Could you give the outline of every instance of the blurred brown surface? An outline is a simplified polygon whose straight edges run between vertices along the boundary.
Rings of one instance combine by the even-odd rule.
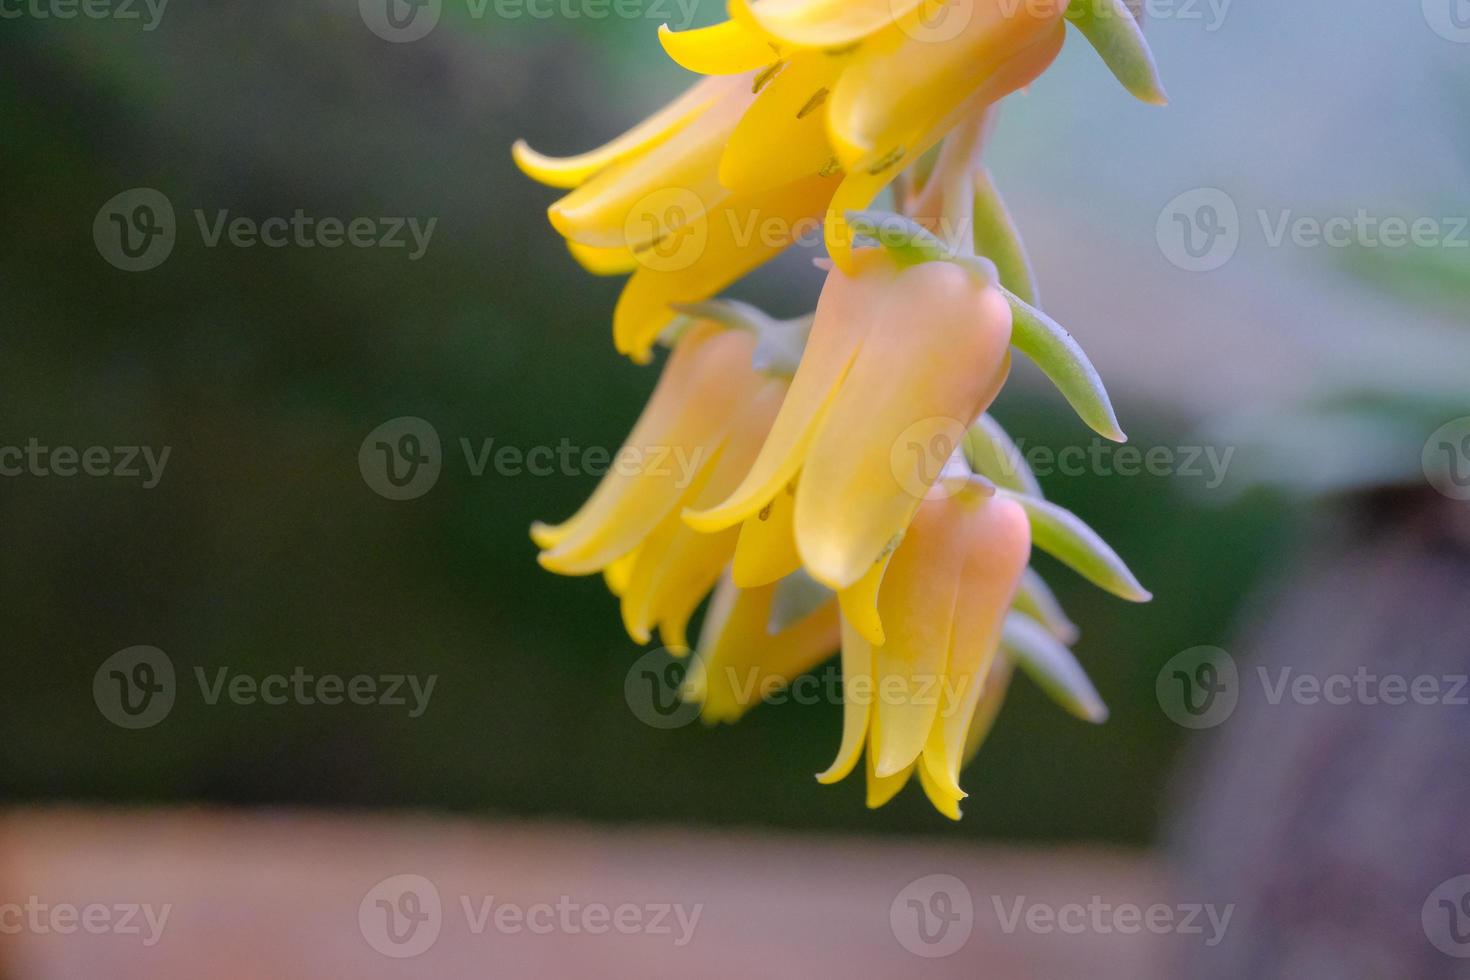
[[[1134,935],[1003,930],[996,905],[1087,903],[1092,896],[1144,905],[1168,900],[1164,874],[1149,858],[1115,851],[1034,851],[902,841],[635,828],[483,823],[422,817],[346,816],[293,812],[28,810],[0,817],[0,968],[7,980],[225,978],[572,977],[958,977],[1006,980],[1164,977],[1164,940],[1145,931]],[[490,895],[494,905],[575,902],[578,908],[666,903],[703,906],[684,946],[673,915],[670,934],[589,934],[577,928],[542,932],[496,930],[493,912],[479,933],[473,924]],[[923,958],[906,950],[890,921],[890,908],[913,880],[938,872],[956,876],[973,896],[973,934],[945,958]],[[431,882],[442,903],[438,937],[418,956],[397,959],[377,952],[366,937],[378,913],[365,898],[384,878],[414,874]],[[140,913],[141,935],[58,933],[42,912],[40,927],[17,927],[27,905],[84,907],[90,903],[171,906],[156,943],[144,945],[150,928]]]

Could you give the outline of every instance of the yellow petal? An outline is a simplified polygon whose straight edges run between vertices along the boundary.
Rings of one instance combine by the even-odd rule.
[[[848,171],[834,194],[824,222],[824,236],[830,257],[838,269],[850,275],[857,273],[858,253],[853,252],[855,233],[845,218],[848,212],[866,210],[878,195],[912,159],[922,154],[910,152],[896,157],[891,164],[881,166],[875,171],[864,170]]]
[[[1009,346],[1011,320],[1008,304],[997,290],[985,286],[959,265],[932,261],[902,271],[885,295],[884,303],[869,314],[879,320],[869,334],[808,451],[796,497],[796,539],[804,563],[815,579],[840,592],[856,583],[905,528],[926,491],[938,477],[943,460],[915,469],[910,450],[915,441],[926,446],[935,432],[946,428],[958,435],[987,406]]]
[[[796,477],[811,441],[840,384],[847,373],[873,320],[867,313],[899,271],[879,250],[869,250],[860,263],[859,275],[832,274],[823,289],[809,340],[772,431],[745,480],[727,500],[708,510],[685,513],[685,519],[696,529],[714,531],[753,517]]]
[[[1006,3],[978,1],[967,23],[956,36],[942,40],[926,37],[923,31],[896,32],[896,43],[866,45],[856,52],[832,92],[827,119],[829,138],[843,166],[865,172],[903,147],[911,156],[923,152],[965,112],[995,101],[1030,82],[1048,66],[1059,51],[1064,31],[1057,4],[1022,4],[1008,13]]]
[[[648,643],[659,620],[657,606],[661,598],[659,587],[664,581],[664,570],[675,561],[670,554],[677,549],[680,535],[688,532],[675,513],[669,513],[641,539],[636,549],[637,558],[628,574],[626,585],[620,596],[620,612],[625,630],[636,644]],[[718,450],[715,458],[696,475],[694,484],[686,489],[682,501],[695,498],[717,464]]]
[[[732,190],[750,192],[776,187],[812,174],[837,172],[837,163],[827,140],[823,106],[841,68],[850,55],[812,51],[793,56],[778,69],[774,77],[762,89],[733,132],[720,160],[719,181]]]
[[[948,668],[949,687],[960,694],[937,719],[924,750],[924,767],[939,786],[948,793],[962,795],[958,781],[971,725],[975,718],[999,644],[1003,620],[1010,607],[1030,556],[1030,527],[1023,508],[1013,501],[996,495],[973,506],[961,535],[965,558]]]
[[[677,32],[670,29],[666,23],[658,29],[659,40],[665,51],[674,62],[690,71],[705,75],[729,75],[759,70],[780,58],[780,47],[762,35],[735,21],[726,21],[709,27]]]
[[[896,176],[935,145],[952,127],[1005,95],[1028,84],[1052,62],[1060,50],[1066,32],[1060,25],[1000,66],[949,112],[909,114],[899,111],[880,112],[863,97],[896,83],[891,77],[879,80],[858,78],[856,63],[843,73],[830,98],[827,116],[828,139],[847,173],[827,215],[825,235],[829,252],[838,268],[851,269],[854,233],[844,217],[848,211],[865,209]],[[949,99],[936,102],[940,109],[950,105]],[[924,49],[913,53],[922,62]],[[897,84],[908,85],[901,77]]]
[[[732,568],[732,579],[740,588],[753,588],[773,583],[797,570],[801,563],[796,550],[793,527],[794,505],[794,486],[788,484],[758,513],[742,522]]]
[[[869,745],[876,776],[890,776],[905,770],[920,757],[942,705],[950,699],[946,684],[946,670],[965,554],[964,541],[956,535],[965,514],[954,499],[931,500],[918,512],[908,533],[890,561],[878,602],[888,640],[872,652],[877,696],[874,729]]]
[[[513,158],[522,171],[533,179],[545,185],[562,188],[576,187],[597,172],[618,161],[652,148],[672,136],[705,110],[725,89],[710,79],[702,79],[671,102],[615,139],[589,152],[567,158],[552,158],[536,152],[522,139],[513,145]]]
[[[865,638],[876,647],[885,644],[885,634],[878,606],[879,590],[891,557],[891,552],[883,556],[856,584],[838,593],[843,617]]]
[[[630,629],[642,632],[657,624],[667,646],[688,649],[685,630],[693,613],[729,563],[736,547],[738,530],[734,528],[715,534],[700,534],[684,524],[677,513],[670,512],[659,529],[668,533],[656,533],[640,550],[639,566],[634,573],[634,580],[647,579],[636,595],[632,588],[624,600],[624,615]],[[690,501],[695,504],[722,497],[733,488],[750,465],[780,405],[784,384],[767,379],[746,405],[717,457],[702,469],[700,481],[691,489]]]
[[[701,636],[698,677],[704,693],[704,718],[708,721],[733,722],[755,706],[766,694],[808,672],[838,648],[840,635],[836,605],[830,601],[773,637],[767,631],[775,590],[773,585],[742,591],[726,578],[717,590],[705,622],[717,616],[715,628],[706,627]]]
[[[949,793],[933,779],[926,768],[920,764],[917,768],[921,786],[926,796],[934,807],[943,815],[958,822],[962,816],[959,804],[960,798]]]
[[[562,236],[586,245],[603,248],[630,247],[636,252],[687,230],[688,225],[729,197],[729,191],[718,182],[718,163],[725,144],[743,112],[755,98],[747,76],[729,76],[707,80],[719,93],[712,103],[689,122],[660,143],[604,169],[552,205],[547,212],[551,223]]]
[[[625,444],[598,490],[571,522],[572,530],[538,558],[545,569],[564,574],[591,574],[633,549],[686,498],[691,469],[709,462],[760,380],[749,367],[754,340],[744,333],[728,332],[717,335],[695,348],[687,378],[680,377],[691,394],[670,407],[675,416],[670,424],[653,428],[658,437]]]
[[[610,276],[627,274],[635,270],[638,265],[637,259],[632,250],[626,247],[608,248],[596,248],[568,240],[567,245],[572,256],[586,271],[599,276]]]
[[[747,0],[730,0],[730,12],[733,19],[769,36],[799,47],[831,48],[850,45],[888,26],[920,6],[921,0],[760,0],[752,4]]]
[[[899,772],[888,776],[877,776],[870,757],[866,769],[866,804],[869,809],[876,809],[882,807],[900,792],[910,779],[916,767],[912,763]]]
[[[843,730],[840,745],[835,759],[829,768],[815,777],[820,783],[831,784],[844,779],[855,767],[862,755],[867,740],[873,696],[873,647],[844,621],[841,626],[841,659],[843,694]]]
[[[635,550],[611,563],[604,570],[604,580],[610,592],[615,596],[621,596],[628,585],[630,575],[636,562],[638,553],[636,548]]]
[[[836,178],[808,177],[776,190],[733,198],[684,229],[684,233],[639,253],[640,267],[627,282],[614,313],[614,338],[616,349],[637,359],[645,357],[655,340],[674,315],[671,305],[705,300],[788,247],[802,232],[804,223],[814,229],[836,186]]]

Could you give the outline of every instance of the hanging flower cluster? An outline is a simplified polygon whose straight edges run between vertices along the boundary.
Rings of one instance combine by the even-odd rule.
[[[597,275],[630,274],[612,318],[616,349],[644,363],[659,343],[671,348],[652,397],[619,453],[619,460],[692,460],[690,467],[618,466],[567,522],[532,528],[543,567],[563,575],[603,574],[632,639],[689,654],[688,625],[709,596],[682,693],[711,722],[737,720],[771,684],[789,683],[840,649],[845,722],[835,760],[817,779],[835,783],[864,762],[869,806],[881,806],[914,777],[940,813],[960,817],[960,771],[986,737],[1017,665],[1072,714],[1100,723],[1107,711],[1070,649],[1078,633],[1029,562],[1033,546],[1050,553],[1102,588],[1133,602],[1150,598],[1114,551],[1074,515],[1049,502],[989,409],[1007,379],[1013,349],[1036,362],[1087,425],[1111,440],[1125,439],[1099,377],[1072,336],[1041,312],[1030,262],[980,156],[998,101],[1041,75],[1059,53],[1069,25],[1087,38],[1126,87],[1145,102],[1164,102],[1151,55],[1123,0],[730,0],[728,22],[659,36],[671,59],[704,77],[673,102],[610,143],[575,158],[549,158],[518,142],[514,159],[531,178],[569,191],[548,212],[578,263]],[[786,248],[820,231],[828,274],[813,314],[784,322],[716,294]],[[888,192],[893,211],[870,210]]]

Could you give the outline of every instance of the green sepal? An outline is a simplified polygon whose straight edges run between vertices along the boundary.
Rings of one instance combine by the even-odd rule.
[[[1059,641],[1039,622],[1021,613],[1011,612],[1003,623],[1001,648],[1055,703],[1078,718],[1099,725],[1108,719],[1109,712],[1093,684],[1071,650]]]
[[[1016,226],[988,171],[982,167],[974,174],[975,188],[973,227],[976,253],[992,260],[997,266],[999,283],[1034,308],[1041,305],[1034,270]]]
[[[1153,597],[1141,584],[1114,550],[1093,530],[1072,512],[1049,502],[1000,488],[999,493],[1020,504],[1025,510],[1030,521],[1033,544],[1064,563],[1092,583],[1118,597],[1133,602],[1147,602]]]
[[[1058,641],[1068,645],[1074,644],[1079,639],[1080,631],[1067,615],[1054,593],[1040,575],[1032,568],[1028,567],[1023,574],[1013,605],[1014,610],[1041,622]]]
[[[1126,442],[1127,438],[1120,427],[1108,394],[1098,373],[1083,350],[1070,333],[1044,313],[1027,303],[1010,290],[1000,287],[1011,306],[1013,318],[1012,344],[1037,364],[1087,425],[1103,437],[1116,442]]]
[[[1142,101],[1154,105],[1164,105],[1168,102],[1155,61],[1140,24],[1124,0],[1074,0],[1065,16],[1091,44],[1114,75],[1127,91]]]

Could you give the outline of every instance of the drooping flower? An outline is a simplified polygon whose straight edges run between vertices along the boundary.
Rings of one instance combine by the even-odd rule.
[[[833,764],[817,778],[827,784],[844,779],[866,754],[870,806],[882,805],[916,772],[927,795],[939,810],[957,819],[964,794],[958,783],[973,722],[999,648],[1003,624],[1029,560],[1030,526],[1023,508],[1007,499],[967,488],[955,494],[926,499],[887,566],[878,595],[878,609],[885,625],[885,643],[875,645],[845,621],[842,639],[844,714],[842,742]]]
[[[607,477],[570,521],[532,529],[545,567],[568,575],[602,572],[632,638],[686,649],[686,627],[706,593],[714,590],[683,692],[711,722],[739,718],[771,684],[787,684],[841,646],[844,714],[841,748],[820,781],[837,782],[864,761],[869,806],[882,805],[915,775],[938,810],[959,817],[959,773],[990,729],[1016,665],[1075,716],[1098,723],[1107,710],[1069,648],[1077,630],[1027,563],[1032,543],[1115,595],[1140,602],[1150,596],[1108,544],[1074,515],[1045,500],[1011,440],[985,412],[1008,376],[1011,343],[1039,366],[1088,425],[1107,438],[1125,440],[1102,382],[1073,337],[1042,311],[1031,266],[1008,213],[978,159],[996,101],[1037,77],[1057,56],[1070,20],[1135,96],[1163,102],[1152,58],[1125,0],[730,0],[731,21],[698,31],[659,33],[675,61],[707,78],[603,148],[557,160],[516,144],[517,164],[541,182],[570,190],[548,213],[577,262],[598,275],[631,274],[613,315],[616,347],[646,361],[656,340],[678,336],[654,394]],[[713,295],[799,239],[820,229],[834,262],[813,318],[781,323]],[[899,174],[897,239],[874,235],[876,214],[858,214]],[[676,314],[695,318],[681,335],[666,331]],[[855,229],[884,247],[854,249]],[[912,166],[942,139],[943,152]]]
[[[734,555],[741,531],[734,527],[712,534],[697,533],[681,520],[681,508],[721,500],[744,476],[765,438],[786,390],[784,380],[763,375],[751,366],[756,340],[748,334],[698,322],[680,337],[649,403],[590,499],[571,519],[557,526],[538,524],[531,530],[544,568],[566,575],[604,574],[610,589],[619,597],[625,628],[638,643],[647,642],[656,628],[669,647],[687,648],[686,623]]]
[[[684,517],[696,529],[712,533],[784,504],[781,496],[795,480],[791,517],[798,556],[815,579],[836,590],[849,590],[872,573],[900,536],[940,470],[910,472],[904,459],[906,440],[932,420],[954,420],[961,432],[994,398],[1007,373],[1011,322],[1008,304],[992,286],[961,265],[934,261],[903,269],[884,249],[864,249],[855,254],[856,273],[831,270],[820,298],[808,346],[770,433],[748,475],[730,496],[709,509],[689,508]],[[881,632],[863,616],[863,630],[876,641]]]
[[[514,149],[515,160],[528,175],[552,186],[575,188],[548,208],[549,219],[582,265],[597,274],[632,274],[614,312],[614,341],[619,351],[647,361],[656,338],[674,317],[674,306],[708,298],[794,243],[809,225],[817,228],[839,180],[833,173],[804,173],[754,188],[734,188],[721,182],[718,163],[743,114],[756,97],[757,72],[702,80],[666,107],[602,148],[574,157],[557,159],[538,154],[521,141]]]
[[[726,145],[719,163],[720,182],[737,190],[772,186],[812,173],[845,172],[827,215],[826,245],[838,266],[849,267],[853,235],[845,220],[846,211],[864,209],[908,164],[929,150],[956,125],[1037,78],[1059,54],[1064,38],[1068,0],[1039,0],[1027,3],[981,0],[967,6],[921,0],[731,0],[732,21],[689,32],[660,31],[665,48],[680,65],[710,76],[759,71],[764,83]]]

